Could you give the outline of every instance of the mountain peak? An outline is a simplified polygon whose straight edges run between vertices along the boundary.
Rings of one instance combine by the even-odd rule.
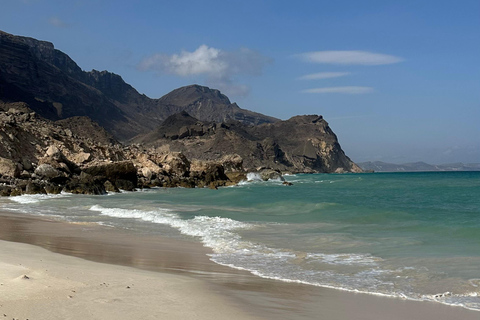
[[[216,89],[212,89],[208,87],[195,84],[177,88],[159,99],[162,103],[172,105],[181,106],[185,106],[194,104],[198,101],[203,100],[212,100],[213,102],[228,105],[232,104],[231,103],[227,96],[226,96]]]

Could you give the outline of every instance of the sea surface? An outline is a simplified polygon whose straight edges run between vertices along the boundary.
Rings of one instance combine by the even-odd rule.
[[[154,233],[176,238],[185,238],[202,243],[213,250],[211,260],[219,264],[249,271],[261,277],[357,292],[397,297],[406,299],[434,301],[480,311],[480,172],[430,172],[420,173],[310,174],[285,176],[294,186],[285,186],[279,181],[261,182],[255,174],[249,174],[249,180],[237,186],[222,188],[218,190],[173,188],[169,189],[156,189],[99,196],[86,196],[66,194],[42,196],[38,195],[1,198],[0,209],[22,213],[47,216],[69,221],[97,223],[115,228],[127,228],[140,233]]]

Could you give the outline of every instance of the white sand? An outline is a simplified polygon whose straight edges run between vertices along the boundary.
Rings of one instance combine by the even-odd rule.
[[[215,319],[234,319],[307,320],[313,319],[336,320],[480,320],[480,312],[428,302],[419,302],[361,294],[266,279],[215,264],[208,260],[209,250],[196,243],[168,239],[155,235],[140,235],[122,230],[94,225],[80,225],[34,217],[7,214],[0,211],[0,237],[7,240],[27,242],[38,246],[0,240],[0,319],[50,319]],[[108,263],[91,262],[71,255]],[[52,252],[37,246],[45,247],[62,254]],[[120,266],[115,264],[129,265],[133,267]]]
[[[185,276],[145,271],[133,268],[93,262],[74,257],[57,254],[35,246],[5,241],[0,241],[0,319],[101,319],[105,320],[112,319],[255,319],[241,310],[219,294],[214,292],[200,280]]]

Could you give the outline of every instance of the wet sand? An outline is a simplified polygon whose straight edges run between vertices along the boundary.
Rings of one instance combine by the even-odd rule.
[[[154,319],[274,319],[326,319],[330,320],[351,319],[421,319],[434,320],[450,319],[479,320],[480,312],[442,305],[437,303],[419,302],[360,294],[260,278],[249,273],[214,264],[208,258],[209,249],[195,242],[162,237],[156,234],[136,234],[128,230],[121,230],[94,224],[67,223],[40,217],[4,212],[0,212],[0,240],[0,250],[0,315],[5,314],[10,318],[47,319],[115,319],[149,318]],[[27,273],[30,279],[21,278]]]

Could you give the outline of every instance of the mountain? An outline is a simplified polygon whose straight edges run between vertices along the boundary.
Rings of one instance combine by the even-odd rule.
[[[281,121],[253,126],[230,120],[220,124],[213,122],[203,122],[183,112],[169,117],[157,129],[146,135],[137,137],[133,142],[155,147],[170,151],[181,152],[191,159],[208,160],[214,160],[230,154],[238,154],[243,160],[243,166],[248,171],[254,171],[259,167],[267,167],[281,171],[298,172],[359,172],[363,171],[345,155],[339,144],[336,136],[322,117],[317,115],[297,116],[285,121]]]
[[[315,115],[294,117],[285,121],[241,108],[217,90],[197,85],[192,85],[176,89],[158,99],[152,99],[140,93],[124,81],[121,76],[107,71],[84,71],[66,54],[56,49],[52,43],[26,37],[16,36],[0,31],[0,102],[10,103],[23,102],[39,116],[57,123],[78,135],[90,135],[90,139],[109,143],[114,140],[138,143],[168,151],[183,152],[190,160],[217,160],[223,157],[234,159],[239,155],[247,169],[255,170],[260,167],[265,167],[293,172],[361,172],[360,168],[345,155],[328,123],[320,116]],[[101,132],[94,127],[90,120],[100,125],[107,132]]]
[[[370,162],[357,163],[362,169],[367,171],[384,172],[410,172],[433,171],[480,171],[480,163],[476,163],[466,164],[460,163],[446,164],[436,165],[428,164],[424,162],[420,162],[400,164],[387,163],[379,161]]]
[[[105,128],[121,141],[127,140],[139,134],[149,132],[169,116],[182,111],[186,111],[201,120],[221,122],[231,119],[248,124],[257,124],[274,122],[278,119],[240,108],[217,90],[195,85],[177,89],[159,99],[153,99],[141,94],[123,80],[120,76],[110,72],[93,70],[89,72],[84,71],[66,54],[54,48],[52,43],[26,37],[16,36],[0,31],[0,100],[13,102],[18,101],[26,102],[39,115],[52,120],[64,119],[75,116],[88,116]]]
[[[272,123],[280,120],[273,117],[265,116],[265,115],[240,108],[236,103],[231,103],[229,99],[218,90],[212,89],[197,85],[192,85],[173,90],[173,91],[157,100],[157,105],[169,111],[164,114],[172,114],[184,111],[196,118],[203,121],[213,121],[218,123],[233,120],[241,122],[245,124],[251,124],[256,125],[264,123]]]

